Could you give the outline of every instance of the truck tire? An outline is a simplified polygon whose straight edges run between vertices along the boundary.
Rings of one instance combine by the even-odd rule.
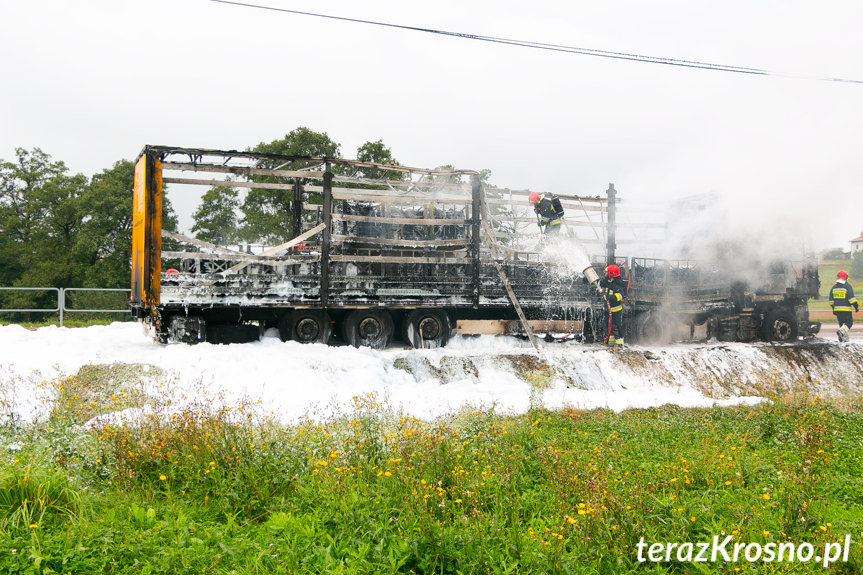
[[[309,310],[294,310],[284,315],[279,322],[279,331],[282,341],[292,340],[302,343],[328,343],[332,332],[332,324],[328,314],[321,310],[307,309]]]
[[[671,343],[672,335],[672,330],[671,319],[668,315],[657,310],[652,310],[635,317],[636,327],[634,332],[637,336],[637,340],[639,343],[655,345],[665,345]]]
[[[393,320],[387,310],[359,309],[349,313],[343,322],[342,329],[345,340],[354,347],[366,346],[375,349],[383,349],[387,347],[392,339],[394,328]]]
[[[762,336],[765,341],[788,342],[797,340],[798,330],[798,326],[794,314],[783,308],[778,308],[772,310],[766,314],[765,321],[763,327]]]
[[[445,311],[436,309],[416,309],[409,312],[404,318],[403,335],[405,342],[417,349],[428,349],[444,347],[449,340],[451,328],[449,318]]]

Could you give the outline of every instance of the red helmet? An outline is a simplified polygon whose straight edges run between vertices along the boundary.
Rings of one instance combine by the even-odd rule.
[[[841,279],[846,280],[849,278],[848,273],[844,270],[840,270],[837,274],[837,279]]]
[[[534,203],[541,201],[540,200],[540,196],[541,195],[536,192],[531,192],[529,195],[529,202]]]
[[[605,269],[606,275],[609,277],[620,277],[620,268],[615,264],[609,264]]]

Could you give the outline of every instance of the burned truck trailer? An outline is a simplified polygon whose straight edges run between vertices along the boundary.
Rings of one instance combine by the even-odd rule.
[[[539,329],[581,333],[584,318],[597,300],[579,274],[563,272],[536,252],[518,248],[511,240],[525,225],[536,224],[517,210],[526,206],[527,192],[506,193],[482,187],[477,172],[458,170],[427,170],[329,158],[301,158],[252,153],[147,146],[136,161],[134,201],[132,312],[150,326],[159,341],[234,341],[256,337],[260,328],[277,327],[282,338],[305,342],[327,342],[334,336],[353,345],[382,347],[399,336],[415,347],[444,346],[454,329],[504,332],[513,321]],[[271,190],[281,195],[284,211],[273,216],[282,222],[281,237],[264,238],[273,248],[219,245],[162,230],[161,193],[164,184]],[[587,209],[604,210],[604,199],[581,199]],[[197,172],[194,177],[172,177],[177,172]]]
[[[595,281],[607,263],[618,262],[626,272],[631,289],[626,302],[626,337],[631,341],[667,341],[680,338],[714,337],[732,340],[773,339],[788,341],[812,332],[805,304],[811,293],[811,269],[785,268],[781,293],[768,286],[751,286],[719,277],[690,263],[620,257],[615,252],[615,193],[612,185],[605,196],[559,196],[566,210],[565,235],[574,240],[578,229],[589,229],[605,254],[575,258],[565,257],[581,240],[546,249],[527,199],[529,192],[484,186],[477,171],[441,169],[429,170],[335,158],[308,158],[246,152],[147,146],[137,159],[135,170],[131,310],[149,327],[155,340],[230,342],[256,340],[265,328],[277,328],[282,339],[303,342],[339,341],[381,349],[397,338],[416,348],[444,346],[453,333],[547,333],[587,342],[605,341],[608,315]],[[162,187],[168,186],[246,189],[250,195],[265,189],[272,199],[267,218],[276,223],[258,245],[203,241],[162,229]]]

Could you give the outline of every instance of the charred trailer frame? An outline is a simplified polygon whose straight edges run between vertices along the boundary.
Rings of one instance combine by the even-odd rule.
[[[297,157],[245,152],[146,146],[135,164],[132,312],[149,327],[155,340],[230,342],[255,339],[264,328],[278,328],[282,339],[304,342],[326,342],[335,337],[353,345],[383,347],[398,336],[413,347],[442,347],[453,333],[485,333],[551,331],[583,335],[585,323],[598,303],[594,290],[583,278],[542,257],[535,249],[540,236],[518,233],[532,222],[526,192],[483,187],[477,172],[465,170],[430,170],[341,159]],[[161,196],[163,184],[195,185],[274,190],[289,199],[281,238],[269,238],[272,248],[219,245],[161,230]],[[563,196],[570,208],[605,212],[604,198]],[[176,172],[198,172],[194,177],[173,177]],[[215,173],[232,179],[213,179]]]

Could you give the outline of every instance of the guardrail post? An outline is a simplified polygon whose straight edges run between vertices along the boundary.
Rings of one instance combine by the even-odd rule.
[[[20,309],[4,308],[0,308],[0,313],[25,313],[36,312],[48,314],[58,313],[59,321],[59,325],[63,327],[66,312],[93,313],[129,313],[128,307],[121,309],[68,309],[66,303],[66,298],[67,292],[76,291],[101,292],[131,292],[126,288],[80,288],[32,287],[0,287],[0,291],[53,291],[56,295],[56,307],[47,309],[41,308],[26,308]]]

